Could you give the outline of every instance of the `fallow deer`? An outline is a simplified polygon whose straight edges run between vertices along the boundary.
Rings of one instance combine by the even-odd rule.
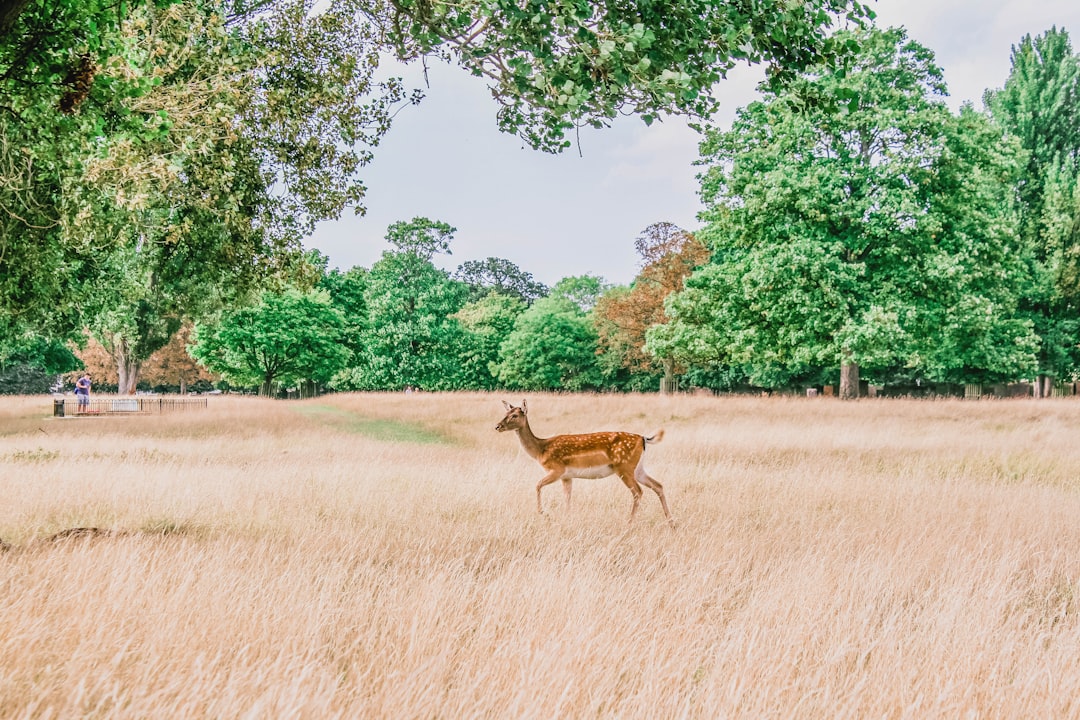
[[[602,432],[538,438],[531,430],[527,416],[527,402],[516,408],[503,400],[507,415],[496,426],[497,432],[516,431],[523,449],[548,472],[537,484],[537,510],[542,514],[541,492],[544,487],[558,480],[562,481],[568,512],[570,507],[573,478],[588,479],[601,478],[616,474],[634,495],[629,519],[632,523],[642,495],[641,485],[653,490],[658,496],[665,516],[673,529],[675,524],[668,507],[661,483],[647,474],[643,464],[643,455],[647,445],[659,443],[663,436],[663,429],[659,430],[651,437],[625,432]]]

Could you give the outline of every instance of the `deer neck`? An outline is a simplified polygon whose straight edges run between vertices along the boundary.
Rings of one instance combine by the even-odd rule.
[[[534,459],[539,458],[543,451],[544,447],[544,442],[535,436],[530,427],[526,418],[524,424],[516,430],[523,449]]]

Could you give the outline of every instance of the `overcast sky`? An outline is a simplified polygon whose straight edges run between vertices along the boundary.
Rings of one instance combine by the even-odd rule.
[[[350,209],[339,221],[321,223],[307,244],[329,255],[331,267],[371,266],[388,246],[383,238],[388,224],[422,215],[457,227],[451,256],[436,258],[436,263],[451,271],[463,262],[493,256],[509,259],[548,286],[569,275],[596,274],[611,283],[629,284],[639,268],[633,240],[650,224],[667,220],[692,231],[699,226],[696,174],[697,135],[674,117],[648,128],[636,118],[622,118],[611,129],[581,132],[580,145],[554,157],[528,148],[518,138],[497,132],[496,108],[483,82],[449,66],[429,66],[430,85],[420,106],[404,108],[361,176],[368,189],[366,216],[355,217]],[[935,52],[949,88],[952,108],[968,100],[980,108],[983,90],[1002,86],[1009,72],[1011,47],[1025,34],[1038,35],[1054,25],[1069,31],[1075,51],[1080,45],[1080,0],[869,0],[881,26],[903,25],[911,37]],[[760,72],[741,68],[715,90],[724,107],[715,122],[727,128],[736,109],[754,100]],[[420,81],[408,68],[402,71],[407,80]]]

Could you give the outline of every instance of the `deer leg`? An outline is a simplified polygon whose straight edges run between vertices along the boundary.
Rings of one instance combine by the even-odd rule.
[[[632,506],[629,520],[629,524],[633,522],[642,495],[642,491],[640,486],[631,473],[620,470],[618,474],[623,483],[629,488],[633,496]]]
[[[542,488],[560,479],[561,475],[561,471],[552,471],[538,482],[536,487],[537,497],[537,508],[539,513],[543,514],[541,498],[541,492]]]
[[[640,470],[636,474],[636,480],[641,484],[653,490],[659,498],[666,517],[671,527],[674,529],[676,524],[669,510],[663,490],[662,483],[649,476],[644,470]]]
[[[569,514],[571,507],[572,478],[562,478],[562,485],[566,503],[567,513]]]

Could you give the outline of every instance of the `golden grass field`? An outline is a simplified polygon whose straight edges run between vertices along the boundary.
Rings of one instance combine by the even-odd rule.
[[[669,530],[655,495],[646,489],[635,525],[626,527],[632,495],[616,478],[575,481],[574,509],[567,515],[558,483],[545,490],[546,517],[535,513],[534,483],[544,474],[509,434],[497,434],[502,395],[335,395],[304,402],[212,397],[208,409],[164,416],[53,419],[48,397],[0,399],[0,537],[13,547],[0,555],[0,718],[1066,718],[1080,715],[1080,401],[840,401],[812,399],[528,395],[532,425],[539,436],[607,429],[667,433],[647,454],[649,471],[663,483],[679,528]],[[50,540],[59,531],[84,525],[116,531],[114,535]]]

